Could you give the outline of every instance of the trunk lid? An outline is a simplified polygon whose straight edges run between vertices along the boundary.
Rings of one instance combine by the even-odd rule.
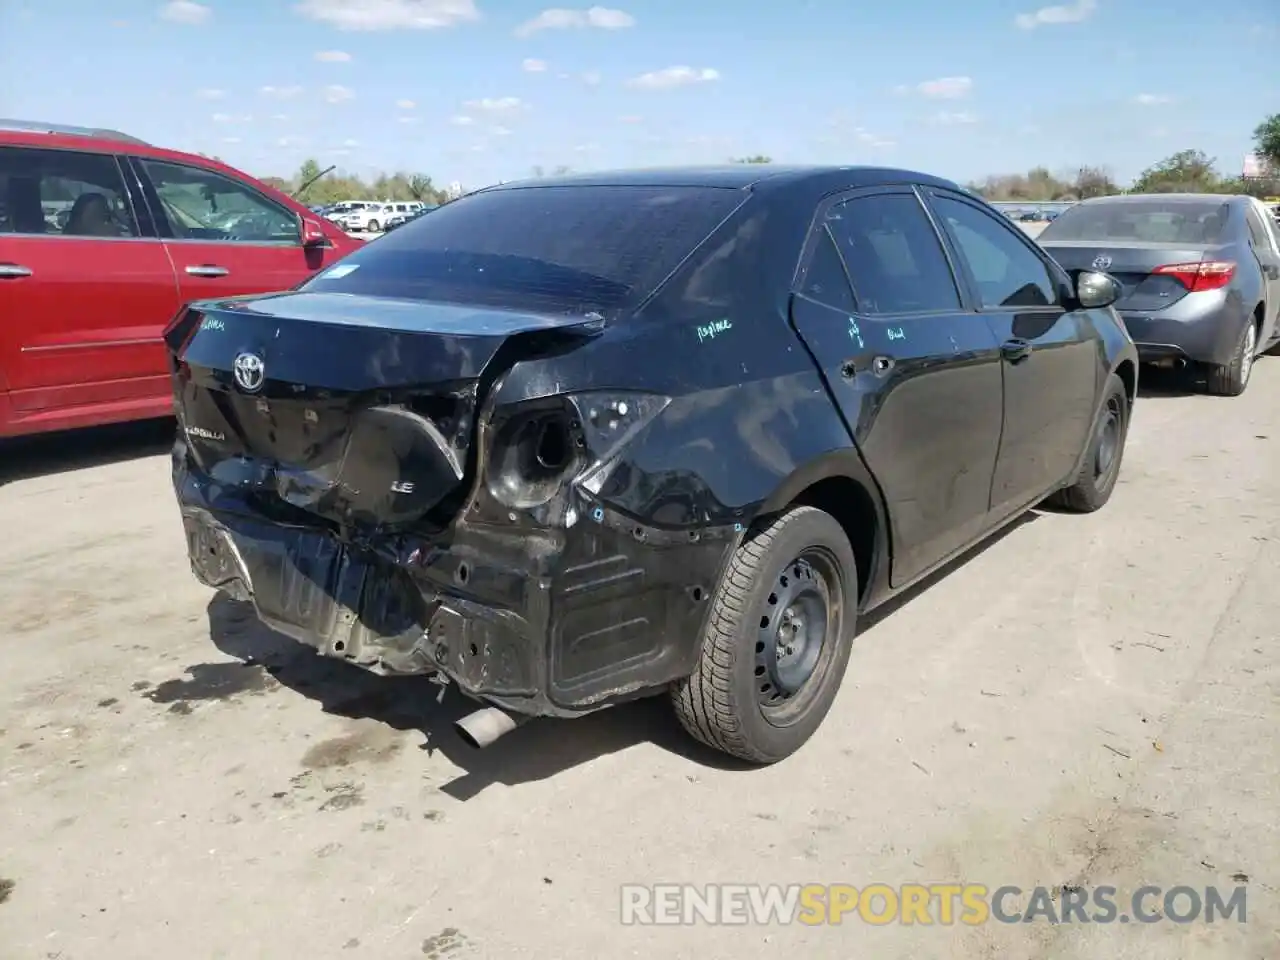
[[[1059,241],[1041,241],[1041,247],[1066,270],[1095,270],[1109,274],[1119,282],[1123,292],[1115,306],[1118,310],[1153,311],[1167,308],[1187,295],[1188,288],[1175,277],[1151,273],[1158,267],[1174,264],[1195,263],[1215,259],[1216,248],[1175,243],[1127,241],[1115,244],[1095,240]]]
[[[403,527],[423,519],[462,487],[470,459],[477,411],[489,384],[513,362],[597,334],[604,324],[598,315],[553,315],[351,295],[298,292],[194,304],[165,336],[174,361],[175,406],[192,460],[216,483],[312,514],[338,525],[360,527]]]

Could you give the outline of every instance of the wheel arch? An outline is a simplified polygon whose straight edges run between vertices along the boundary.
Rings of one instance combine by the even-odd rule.
[[[858,566],[859,607],[863,609],[887,579],[891,542],[888,515],[880,488],[855,448],[822,454],[793,471],[764,502],[756,515],[755,522],[774,516],[793,506],[813,506],[830,514],[841,526],[849,540]]]

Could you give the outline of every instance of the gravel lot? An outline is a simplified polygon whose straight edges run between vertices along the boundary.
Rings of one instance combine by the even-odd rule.
[[[438,706],[429,682],[383,680],[310,656],[193,582],[169,485],[164,423],[0,447],[0,610],[5,611],[0,684],[0,936],[3,960],[137,960],[141,958],[613,958],[850,958],[1171,958],[1246,960],[1280,957],[1280,670],[1275,629],[1280,617],[1280,360],[1263,359],[1243,399],[1185,395],[1170,381],[1144,387],[1119,487],[1108,509],[1087,518],[1039,512],[863,628],[842,693],[826,725],[802,753],[771,769],[743,771],[691,746],[659,700],[572,722],[535,721],[482,753],[463,746],[449,725],[467,709],[453,692]],[[1247,924],[898,926],[645,928],[619,925],[619,884],[634,882],[915,882],[1020,884],[1248,886]]]

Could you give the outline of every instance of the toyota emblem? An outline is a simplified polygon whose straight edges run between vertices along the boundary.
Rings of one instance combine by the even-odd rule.
[[[1092,262],[1092,267],[1097,270],[1107,270],[1113,263],[1112,257],[1104,254],[1096,257]]]
[[[233,366],[233,373],[236,384],[246,393],[255,393],[262,388],[265,377],[265,365],[261,356],[251,352],[241,352],[235,358]]]

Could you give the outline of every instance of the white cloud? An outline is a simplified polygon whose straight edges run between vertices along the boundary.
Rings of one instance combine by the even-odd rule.
[[[1018,14],[1015,18],[1016,26],[1024,30],[1031,30],[1040,26],[1065,24],[1081,22],[1091,17],[1097,8],[1097,0],[1079,0],[1072,4],[1046,6],[1029,13]]]
[[[960,99],[969,95],[972,90],[973,83],[972,79],[966,76],[946,77],[920,83],[916,88],[917,92],[928,98],[937,99]]]
[[[665,90],[718,80],[720,76],[719,72],[712,68],[697,69],[686,66],[675,66],[661,70],[643,74],[627,81],[628,86],[640,89],[655,90]]]
[[[451,118],[451,123],[458,126],[472,126],[475,122],[471,116],[459,115]]]
[[[410,125],[418,123],[419,118],[413,115],[401,115],[396,118],[399,123],[406,125]]]
[[[260,88],[259,93],[263,96],[282,100],[293,99],[300,95],[304,92],[304,88],[296,85],[291,86],[279,87],[268,85]]]
[[[497,98],[487,98],[468,101],[464,104],[469,109],[493,113],[499,113],[508,112],[519,109],[522,105],[522,101],[515,97],[508,96]]]
[[[206,23],[211,18],[212,12],[209,7],[189,0],[172,0],[160,8],[159,14],[162,19],[172,22],[193,25],[200,25]]]
[[[352,58],[351,54],[338,50],[319,51],[314,55],[314,59],[320,62],[341,63],[351,62]]]
[[[280,138],[276,141],[276,145],[283,148],[288,147],[302,143],[301,138],[285,136]]]
[[[225,113],[216,113],[211,116],[212,122],[222,124],[235,122],[235,117]]]
[[[585,10],[579,9],[557,8],[546,9],[532,19],[520,25],[515,31],[516,35],[524,37],[543,30],[556,30],[590,28],[609,30],[627,29],[635,25],[635,17],[621,10],[594,6]]]
[[[195,95],[198,99],[207,100],[218,100],[223,99],[225,95],[225,91],[219,89],[209,88],[197,90]]]
[[[355,93],[350,88],[340,85],[335,84],[324,87],[323,93],[324,99],[331,104],[338,104],[350,101],[355,98]]]
[[[478,20],[480,15],[473,0],[303,0],[295,5],[295,10],[305,17],[327,23],[342,30],[353,31],[374,31],[400,29],[438,29]]]
[[[231,136],[227,137],[223,137],[221,142],[225,144],[232,145],[241,143],[242,141],[240,137]]]
[[[1172,102],[1169,96],[1147,93],[1138,94],[1133,101],[1138,105],[1149,106],[1166,104]]]
[[[546,72],[547,68],[547,63],[542,60],[531,58],[527,58],[522,61],[522,68],[525,72],[536,73]]]
[[[642,117],[635,115],[625,115],[618,118],[620,122],[628,124],[637,124],[642,122]]]
[[[359,141],[354,139],[348,139],[343,142],[343,147],[348,148],[355,148],[360,146]]]
[[[584,83],[589,86],[598,86],[602,81],[602,75],[597,71],[588,71],[583,73],[581,78]]]
[[[978,122],[978,117],[969,111],[951,112],[944,111],[937,114],[932,118],[935,123],[943,125],[968,125]]]
[[[500,126],[494,126],[489,129],[489,133],[494,136],[508,136],[512,134],[512,130],[506,127],[498,125]]]
[[[401,99],[396,101],[397,108],[404,110],[412,110],[416,108],[416,104],[415,101],[408,99]]]
[[[271,115],[270,119],[277,122],[285,122],[289,120],[289,116],[285,114],[281,113]]]

